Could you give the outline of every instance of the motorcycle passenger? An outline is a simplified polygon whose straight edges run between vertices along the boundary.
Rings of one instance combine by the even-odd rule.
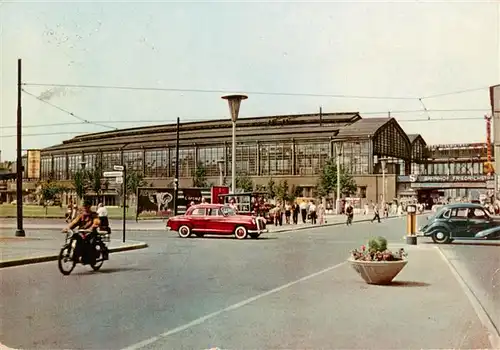
[[[78,241],[77,247],[79,246],[83,248],[83,255],[92,250],[88,248],[94,248],[93,245],[95,241],[94,239],[98,233],[97,234],[97,230],[100,224],[99,218],[97,214],[91,210],[91,205],[90,201],[85,201],[82,210],[63,232],[68,232],[69,229],[73,229],[77,228],[80,230],[90,231],[91,232],[83,237],[83,241],[80,237]]]
[[[100,228],[105,231],[109,234],[110,234],[110,230],[108,216],[108,212],[106,207],[101,203],[99,203],[97,209],[97,213],[100,223]]]
[[[345,211],[346,212],[347,220],[347,225],[352,225],[352,222],[354,214],[353,208],[351,204],[352,203],[348,203],[348,204]]]

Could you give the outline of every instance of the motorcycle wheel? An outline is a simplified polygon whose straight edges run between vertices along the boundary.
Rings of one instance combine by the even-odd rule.
[[[98,271],[103,265],[104,261],[103,250],[104,249],[103,245],[99,244],[97,244],[95,248],[95,257],[96,261],[95,262],[90,264],[92,268],[94,271]]]
[[[58,259],[58,267],[61,273],[66,276],[71,274],[76,264],[74,260],[71,256],[71,244],[67,244],[61,248]],[[67,268],[64,264],[64,263],[69,263]]]

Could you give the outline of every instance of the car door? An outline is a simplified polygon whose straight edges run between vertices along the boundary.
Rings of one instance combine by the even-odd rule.
[[[451,229],[451,237],[466,237],[470,235],[469,231],[468,208],[464,208],[453,208],[451,214],[450,218],[448,220],[449,225]]]
[[[189,217],[192,227],[192,231],[197,232],[204,232],[206,229],[207,224],[206,209],[204,208],[196,208],[190,213]]]
[[[470,208],[469,217],[469,224],[470,230],[469,228],[470,237],[474,237],[478,232],[485,230],[494,226],[491,221],[490,216],[486,214],[482,208]]]
[[[232,229],[229,224],[227,218],[223,214],[220,208],[209,208],[207,215],[207,232],[216,233],[232,233]]]

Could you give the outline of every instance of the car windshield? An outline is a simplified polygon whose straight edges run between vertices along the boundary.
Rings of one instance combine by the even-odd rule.
[[[235,210],[230,207],[226,206],[225,206],[221,208],[221,212],[222,210],[223,215],[228,216],[236,215],[236,214]]]

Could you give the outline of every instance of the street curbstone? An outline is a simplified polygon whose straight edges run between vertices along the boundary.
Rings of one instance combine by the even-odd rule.
[[[346,225],[346,222],[342,221],[342,222],[327,223],[322,225],[312,226],[307,226],[293,227],[275,231],[269,231],[269,233],[282,233],[298,231],[309,229],[316,229],[335,226]],[[367,222],[372,221],[372,219],[363,219],[359,220],[353,221],[353,224]],[[398,216],[390,216],[386,218],[381,218],[381,221],[398,218],[402,218]]]
[[[57,260],[59,255],[58,254],[54,255],[47,255],[43,256],[14,259],[10,260],[0,261],[0,269],[3,268],[34,264],[53,261]],[[109,252],[112,253],[122,252],[134,250],[144,249],[148,247],[148,243],[141,243],[134,244],[128,245],[121,247],[109,248]]]

